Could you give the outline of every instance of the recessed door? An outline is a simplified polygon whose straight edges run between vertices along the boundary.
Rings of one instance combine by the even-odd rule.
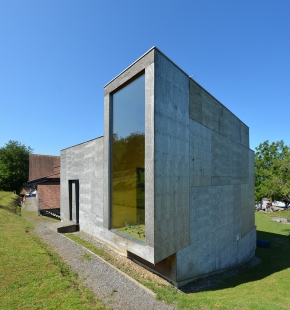
[[[70,221],[72,221],[76,223],[77,224],[79,224],[79,180],[69,180],[69,209]]]

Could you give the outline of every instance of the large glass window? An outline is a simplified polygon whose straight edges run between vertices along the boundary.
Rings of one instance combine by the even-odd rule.
[[[112,173],[111,178],[111,228],[127,236],[141,241],[145,241],[145,75],[142,75],[115,93],[113,95],[113,121],[111,169]]]

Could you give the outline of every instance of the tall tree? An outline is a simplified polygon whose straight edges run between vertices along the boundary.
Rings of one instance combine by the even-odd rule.
[[[29,146],[27,147],[19,142],[17,141],[10,140],[4,147],[0,148],[0,190],[11,191],[15,190],[19,193],[23,184],[27,182],[28,178],[29,168],[29,155],[33,150]]]
[[[286,146],[282,140],[277,142],[273,142],[270,144],[268,140],[259,145],[256,149],[255,158],[255,189],[256,199],[259,200],[263,197],[270,197],[274,200],[281,200],[288,203],[290,202],[290,150],[289,146]]]

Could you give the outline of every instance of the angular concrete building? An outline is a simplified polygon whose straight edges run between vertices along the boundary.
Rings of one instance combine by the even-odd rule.
[[[104,87],[104,136],[66,149],[61,151],[61,219],[79,224],[80,229],[151,269],[179,287],[196,278],[225,270],[231,267],[251,260],[255,254],[256,236],[254,217],[254,153],[249,148],[249,128],[154,46]]]

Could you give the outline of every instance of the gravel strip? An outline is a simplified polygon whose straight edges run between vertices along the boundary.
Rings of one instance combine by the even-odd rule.
[[[142,309],[146,310],[151,309],[173,309],[175,308],[155,299],[154,294],[150,292],[139,284],[122,273],[90,251],[78,244],[67,238],[61,234],[55,232],[49,228],[49,224],[42,223],[36,226],[35,231],[46,243],[52,247],[54,251],[60,255],[60,256],[83,281],[84,285],[88,288],[99,298],[103,301],[105,305],[113,309]],[[85,259],[84,254],[90,255],[91,260]]]

